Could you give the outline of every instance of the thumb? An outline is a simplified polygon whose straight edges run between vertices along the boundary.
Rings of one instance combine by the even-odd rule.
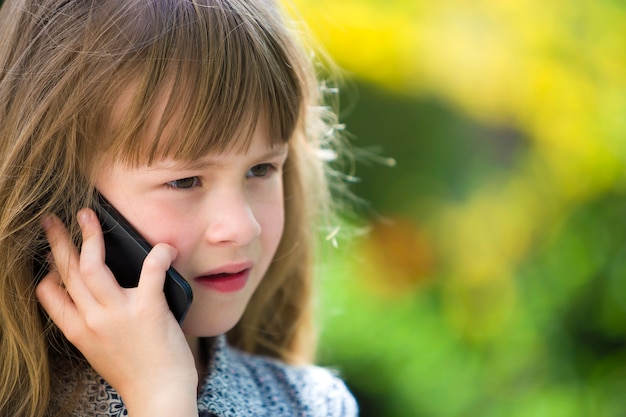
[[[151,296],[157,295],[163,292],[166,272],[179,253],[173,246],[163,243],[159,243],[150,251],[144,260],[138,285],[139,292]]]

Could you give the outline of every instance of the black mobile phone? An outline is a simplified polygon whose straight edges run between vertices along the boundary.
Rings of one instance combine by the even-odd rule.
[[[137,287],[144,259],[152,247],[105,198],[98,193],[98,204],[94,207],[102,225],[105,247],[105,262],[121,286],[125,288]],[[192,302],[192,291],[189,283],[171,266],[166,272],[164,291],[167,302],[177,321],[182,324]]]

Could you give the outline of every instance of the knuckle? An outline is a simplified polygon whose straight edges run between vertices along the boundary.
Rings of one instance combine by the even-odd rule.
[[[85,324],[85,328],[91,332],[96,333],[102,330],[107,321],[108,316],[105,314],[101,314],[99,310],[93,310],[86,313],[85,314],[83,319]]]
[[[134,306],[133,310],[133,314],[137,317],[145,317],[149,315],[151,311],[152,307],[150,304],[146,303],[138,303]]]
[[[82,233],[83,240],[84,242],[89,241],[94,238],[97,234],[97,231],[89,227],[83,227],[81,234]]]
[[[82,276],[86,276],[89,277],[95,275],[100,269],[100,265],[99,265],[95,262],[89,260],[85,260],[83,258],[81,263],[80,261],[79,267],[79,271]]]
[[[64,335],[68,341],[75,345],[83,339],[84,332],[83,328],[75,323],[63,326],[61,328]]]

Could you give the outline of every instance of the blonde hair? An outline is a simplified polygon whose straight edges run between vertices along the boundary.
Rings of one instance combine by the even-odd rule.
[[[257,120],[264,116],[271,141],[289,144],[289,155],[284,171],[285,231],[273,263],[239,323],[227,335],[232,345],[248,352],[263,354],[294,363],[311,361],[315,348],[311,303],[312,251],[317,210],[328,197],[319,150],[331,141],[320,113],[318,87],[308,53],[294,41],[293,31],[285,23],[276,4],[269,0],[121,0],[99,1],[45,0],[6,0],[0,12],[0,25],[4,33],[0,40],[0,359],[0,414],[18,416],[63,415],[63,406],[54,402],[62,373],[56,370],[69,362],[80,366],[80,356],[48,321],[33,296],[39,263],[45,262],[46,244],[39,224],[45,213],[54,212],[65,220],[78,245],[80,240],[73,214],[93,201],[93,189],[89,177],[101,161],[114,157],[133,165],[169,156],[185,160],[247,144]],[[145,136],[148,122],[165,96],[166,105],[157,137]],[[112,123],[112,113],[122,94],[132,86],[132,99],[121,120]],[[163,135],[163,129],[171,120],[178,128],[174,135]]]

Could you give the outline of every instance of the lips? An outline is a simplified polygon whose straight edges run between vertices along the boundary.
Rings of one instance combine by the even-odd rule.
[[[219,269],[198,277],[194,278],[194,281],[203,286],[224,293],[229,293],[239,291],[244,288],[248,280],[251,266],[247,264],[245,265],[235,265]]]

